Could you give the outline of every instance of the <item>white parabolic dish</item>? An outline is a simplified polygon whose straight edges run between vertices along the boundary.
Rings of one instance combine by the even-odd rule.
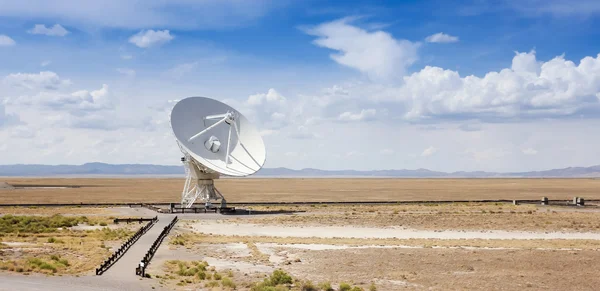
[[[251,175],[261,169],[264,164],[266,157],[265,145],[258,131],[241,113],[229,106],[216,100],[204,97],[191,97],[180,100],[171,111],[171,127],[180,146],[196,161],[212,171],[225,175],[238,177]],[[232,118],[215,125],[229,112]],[[206,132],[198,136],[195,135],[207,129]],[[214,146],[205,145],[210,143]]]

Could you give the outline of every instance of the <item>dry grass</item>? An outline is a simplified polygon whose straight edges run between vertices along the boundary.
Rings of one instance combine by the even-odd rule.
[[[586,231],[596,232],[600,231],[600,212],[593,212],[565,211],[561,208],[543,207],[539,208],[533,205],[526,205],[516,206],[504,204],[495,205],[491,204],[483,205],[453,204],[449,205],[419,206],[368,206],[363,205],[339,207],[309,207],[308,213],[301,213],[297,215],[260,216],[250,219],[231,219],[232,222],[295,226],[344,226],[349,225],[371,227],[402,227],[418,229],[441,230],[496,230],[519,231]]]
[[[597,275],[600,270],[600,253],[596,251],[580,251],[576,252],[558,251],[508,250],[491,251],[487,250],[418,249],[366,249],[362,250],[339,250],[317,251],[301,253],[304,264],[293,264],[286,267],[286,271],[292,274],[300,274],[313,281],[352,282],[366,289],[373,280],[380,290],[558,290],[596,290],[600,280]]]
[[[4,207],[0,209],[0,214],[25,215],[40,215],[49,216],[58,214],[63,215],[109,215],[117,213],[106,208],[78,207]]]
[[[78,274],[87,272],[96,268],[111,252],[105,245],[118,245],[133,234],[133,228],[124,225],[117,229],[102,229],[81,231],[77,230],[68,230],[46,229],[45,232],[35,233],[14,232],[0,234],[2,245],[0,249],[0,269],[10,271],[27,273],[31,272],[51,274]]]
[[[217,180],[216,185],[230,202],[313,201],[366,201],[413,200],[456,200],[479,199],[539,199],[544,196],[554,199],[571,199],[574,195],[590,199],[600,199],[600,179],[373,179],[355,178],[333,179],[328,178],[320,179],[291,178],[279,179],[250,178],[240,179],[227,178]],[[183,178],[23,178],[7,177],[1,180],[17,186],[37,184],[50,185],[76,185],[82,188],[56,189],[28,189],[0,190],[0,203],[94,203],[107,202],[111,203],[122,202],[171,202],[178,201],[184,182]]]

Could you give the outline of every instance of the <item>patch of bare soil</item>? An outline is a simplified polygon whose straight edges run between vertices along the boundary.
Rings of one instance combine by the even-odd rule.
[[[507,250],[421,249],[353,249],[343,250],[304,251],[298,253],[302,263],[286,265],[285,269],[300,278],[304,277],[313,281],[353,282],[366,288],[371,282],[375,282],[379,290],[397,290],[401,289],[426,290],[431,288],[438,290],[595,290],[600,282],[600,278],[596,275],[600,270],[600,251],[575,251]]]
[[[430,230],[494,230],[552,232],[556,231],[579,232],[600,232],[600,212],[594,208],[592,212],[574,208],[570,211],[561,211],[564,209],[548,207],[540,208],[530,205],[517,206],[509,205],[480,205],[469,207],[459,205],[430,206],[365,206],[327,207],[309,208],[307,213],[298,213],[294,215],[266,215],[243,221],[263,225],[308,226],[344,226],[348,225],[370,227],[397,227]],[[234,221],[242,222],[241,218]]]

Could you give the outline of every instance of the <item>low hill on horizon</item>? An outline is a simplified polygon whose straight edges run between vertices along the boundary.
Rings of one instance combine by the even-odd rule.
[[[473,171],[442,172],[425,169],[374,170],[370,171],[346,170],[324,170],[309,168],[297,170],[282,167],[278,168],[263,168],[253,176],[260,177],[386,177],[409,178],[508,178],[512,177],[519,178],[571,178],[600,177],[600,165],[588,167],[572,167],[539,171],[501,173],[495,172]],[[184,166],[174,166],[143,164],[110,164],[93,162],[80,165],[46,165],[28,164],[0,165],[0,176],[35,176],[112,175],[147,175],[151,176],[170,175],[185,175]]]

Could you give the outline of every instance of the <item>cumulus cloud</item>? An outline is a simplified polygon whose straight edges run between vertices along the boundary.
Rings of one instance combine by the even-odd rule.
[[[271,104],[276,104],[281,105],[286,102],[286,98],[274,89],[270,88],[267,93],[262,93],[251,95],[246,102],[249,105],[253,106],[257,106]]]
[[[6,35],[0,34],[0,47],[3,47],[14,46],[16,43],[13,39]]]
[[[443,33],[444,32],[441,32],[428,36],[425,40],[430,43],[451,43],[458,42],[459,38],[458,37]]]
[[[359,113],[345,112],[341,113],[338,117],[339,122],[340,121],[348,121],[346,122],[355,121],[366,121],[375,119],[377,112],[375,109],[362,109]]]
[[[68,79],[61,79],[59,75],[54,72],[50,71],[43,71],[38,74],[22,73],[18,73],[10,74],[3,79],[4,84],[15,87],[19,87],[27,89],[37,89],[56,90],[62,87],[68,86],[73,83]]]
[[[600,56],[583,58],[578,65],[560,56],[546,62],[538,62],[535,57],[535,51],[527,53],[517,53],[513,59],[511,68],[504,69],[498,72],[489,72],[483,77],[472,76],[461,77],[458,72],[429,66],[404,78],[404,85],[398,88],[396,101],[409,103],[410,110],[404,114],[405,119],[414,121],[435,118],[454,118],[500,119],[571,116],[592,110],[598,112],[599,100],[596,95],[600,90]]]
[[[307,34],[318,37],[313,43],[318,46],[331,49],[338,52],[331,55],[332,59],[341,65],[356,69],[368,75],[374,79],[389,79],[404,75],[406,69],[418,59],[417,49],[420,44],[401,39],[396,39],[388,33],[383,31],[368,31],[350,24],[351,19],[346,18],[322,24],[305,30]]]
[[[148,48],[154,46],[159,46],[169,42],[174,39],[174,36],[170,34],[169,30],[143,30],[138,33],[134,35],[129,38],[129,42],[141,48]]]
[[[421,153],[422,158],[423,157],[428,157],[433,155],[438,151],[435,147],[431,146],[427,148]]]
[[[43,108],[61,111],[67,109],[72,114],[80,115],[80,111],[95,111],[104,109],[108,109],[113,107],[110,102],[108,96],[108,85],[104,84],[100,89],[91,91],[85,90],[80,90],[69,94],[67,93],[48,91],[43,91],[33,95],[28,95],[20,96],[10,103],[14,105],[23,105],[43,107]]]
[[[0,103],[0,128],[13,124],[18,123],[18,121],[19,121],[17,116],[13,114],[10,114],[6,113],[6,111],[5,107],[3,103]]]
[[[57,36],[61,37],[66,36],[69,32],[64,27],[59,24],[55,24],[55,25],[51,27],[47,27],[43,24],[37,24],[30,30],[28,30],[28,33],[33,34],[38,34],[50,36]]]

